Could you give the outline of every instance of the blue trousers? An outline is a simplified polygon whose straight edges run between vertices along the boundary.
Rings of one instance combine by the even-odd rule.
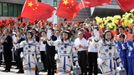
[[[128,57],[128,75],[134,75],[134,57]]]

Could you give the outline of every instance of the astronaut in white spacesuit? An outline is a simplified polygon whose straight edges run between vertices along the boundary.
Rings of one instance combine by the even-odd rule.
[[[103,75],[115,75],[116,71],[118,67],[122,67],[121,61],[118,54],[117,49],[113,40],[113,37],[111,32],[110,31],[106,31],[104,34],[103,40],[99,42],[100,46],[99,44],[98,58],[97,61],[98,59],[98,65],[101,70]],[[115,65],[118,63],[120,65]]]
[[[73,65],[72,56],[73,52],[72,49],[73,45],[72,47],[70,40],[69,42],[70,35],[69,37],[69,32],[65,31],[64,33],[63,31],[63,37],[62,42],[57,45],[58,46],[57,53],[55,57],[55,58],[57,61],[57,65],[58,75],[70,75],[71,73],[71,68]]]
[[[40,53],[38,43],[34,41],[33,37],[33,33],[31,32],[27,32],[26,37],[27,37],[26,41],[22,41],[20,44],[20,47],[23,47],[23,64],[24,74],[27,75],[37,75],[37,62],[40,57]]]

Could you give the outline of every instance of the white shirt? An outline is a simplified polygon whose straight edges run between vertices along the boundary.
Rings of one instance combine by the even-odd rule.
[[[17,38],[15,34],[11,37],[13,38],[13,42],[16,43],[17,43]]]
[[[100,35],[99,30],[98,32],[95,28],[93,31],[94,35],[94,39],[99,40],[100,39]]]
[[[50,39],[51,39],[52,33],[52,32],[49,28],[47,31],[47,38]]]
[[[41,37],[40,40],[40,46],[39,44],[40,51],[46,51],[46,44],[43,43],[43,39],[45,38]]]
[[[88,52],[98,52],[99,42],[95,42],[95,38],[93,37],[91,37],[88,41],[88,45],[89,43],[88,48]]]
[[[88,49],[83,48],[79,48],[79,45],[82,45],[84,47],[88,47],[88,43],[86,39],[84,37],[81,41],[79,38],[76,38],[74,42],[74,45],[77,50],[78,48],[78,51],[84,51]]]

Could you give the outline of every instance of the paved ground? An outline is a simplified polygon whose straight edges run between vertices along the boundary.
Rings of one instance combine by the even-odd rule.
[[[5,69],[2,67],[0,67],[0,75],[23,75],[25,74],[21,74],[15,73],[19,70],[17,69],[12,68],[11,71],[12,72],[3,72],[1,71]],[[46,74],[48,73],[42,72],[38,75],[48,75]]]
[[[3,68],[5,66],[3,66],[1,67],[0,68],[0,75],[25,75],[23,74],[15,73],[19,70],[17,69],[15,69],[14,65],[11,70],[11,72],[1,72],[5,69]],[[47,75],[47,73],[45,72],[40,72],[39,75]],[[57,75],[59,74],[54,74]]]
[[[25,74],[21,74],[15,73],[19,70],[17,69],[15,69],[14,65],[11,70],[11,72],[1,72],[5,69],[3,68],[4,66],[1,67],[0,68],[0,75],[23,75]],[[47,73],[45,72],[40,72],[39,75],[47,75]],[[54,74],[57,75],[59,74]],[[100,75],[102,74],[97,74]]]

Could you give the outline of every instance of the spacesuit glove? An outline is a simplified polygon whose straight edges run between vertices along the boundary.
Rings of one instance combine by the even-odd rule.
[[[103,59],[99,58],[97,58],[98,65],[102,65],[104,61]]]

